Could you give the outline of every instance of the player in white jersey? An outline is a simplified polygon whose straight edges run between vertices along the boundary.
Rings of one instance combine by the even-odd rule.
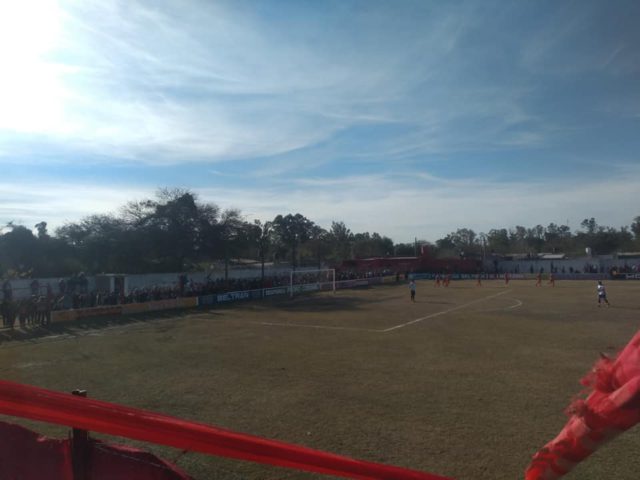
[[[598,281],[597,287],[598,299],[598,307],[600,307],[602,302],[604,301],[607,305],[607,306],[611,306],[610,305],[607,299],[606,290],[604,286],[601,281]]]

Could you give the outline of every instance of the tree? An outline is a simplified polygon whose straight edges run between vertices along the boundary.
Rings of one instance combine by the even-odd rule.
[[[251,237],[258,246],[258,253],[261,264],[261,288],[264,288],[265,270],[265,261],[267,253],[271,245],[272,239],[272,233],[273,223],[268,221],[263,224],[260,220],[255,220],[253,225],[249,229]]]
[[[487,246],[490,252],[497,253],[505,254],[510,252],[511,248],[511,244],[508,230],[503,228],[504,229],[494,229],[490,230],[486,237]]]
[[[37,247],[37,240],[31,230],[21,225],[17,225],[10,223],[5,227],[12,229],[0,237],[0,261],[7,270],[12,270],[20,275],[26,274],[30,274],[37,266],[39,258],[39,250]]]
[[[102,271],[136,273],[159,271],[180,271],[191,268],[204,258],[210,258],[221,245],[217,228],[219,209],[215,204],[200,203],[194,193],[180,189],[160,189],[155,198],[129,203],[122,208],[119,215],[94,215],[86,217],[79,222],[66,224],[55,233],[83,264],[85,271],[94,272]]]
[[[460,251],[458,250],[454,241],[453,234],[448,234],[443,238],[436,241],[437,252],[438,257],[445,258],[459,255]]]
[[[598,229],[598,225],[593,217],[592,217],[588,219],[584,219],[581,223],[581,227],[585,230],[588,235],[594,235]]]
[[[509,231],[509,239],[512,250],[518,252],[524,252],[530,250],[530,248],[527,242],[527,229],[523,226],[517,226]]]
[[[84,266],[84,270],[91,272],[100,272],[105,271],[110,272],[119,271],[119,267],[129,261],[133,262],[128,267],[136,267],[136,261],[127,253],[131,243],[126,241],[126,226],[122,220],[112,215],[91,215],[76,223],[67,224],[57,230],[57,236],[74,249],[76,255]]]
[[[353,248],[355,257],[360,258],[385,256],[392,255],[394,250],[393,240],[385,236],[382,236],[376,232],[369,234],[369,232],[355,234],[353,237]]]
[[[527,230],[526,236],[525,240],[529,251],[538,252],[543,251],[545,244],[545,228],[541,225],[536,225],[536,226]]]
[[[329,240],[332,244],[333,248],[333,256],[335,261],[339,262],[352,257],[353,237],[352,233],[343,222],[336,222],[332,222],[330,231],[328,232]]]
[[[184,268],[186,259],[197,258],[200,244],[199,232],[200,222],[199,211],[195,195],[189,191],[179,190],[160,190],[158,195],[161,201],[155,203],[153,215],[149,219],[160,234],[158,238],[162,257],[168,260],[171,256],[176,260],[174,268],[181,272]]]
[[[221,215],[217,225],[218,238],[221,243],[224,257],[225,273],[225,281],[228,281],[228,269],[230,257],[237,249],[243,241],[247,243],[248,239],[246,225],[243,221],[239,210],[235,209],[227,209]]]
[[[308,241],[311,235],[314,223],[302,215],[298,213],[294,215],[290,214],[284,216],[280,215],[276,216],[272,223],[273,232],[277,242],[283,247],[287,248],[291,258],[291,264],[293,269],[297,268],[298,260],[298,250],[301,245]]]
[[[35,225],[35,227],[37,231],[37,235],[40,240],[45,240],[49,238],[50,238],[47,231],[47,222],[42,221]]]
[[[631,231],[633,232],[636,242],[640,241],[640,216],[636,216],[633,221],[631,225]]]
[[[331,237],[327,231],[317,225],[313,225],[310,229],[309,241],[307,243],[311,254],[318,269],[322,268],[322,264],[331,251],[332,247]]]
[[[400,243],[394,245],[394,255],[399,256],[415,256],[415,243]]]
[[[472,229],[466,228],[462,228],[449,234],[444,238],[436,241],[436,245],[440,251],[440,255],[446,256],[457,255],[466,255],[470,253],[480,253],[482,248],[479,242],[478,236]]]

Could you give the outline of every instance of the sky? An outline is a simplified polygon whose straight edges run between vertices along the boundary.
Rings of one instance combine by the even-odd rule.
[[[574,231],[587,216],[614,227],[630,224],[640,208],[640,1],[496,1],[208,0],[23,0],[0,3],[0,226],[12,221],[31,227],[44,220],[53,228],[94,213],[115,213],[128,201],[152,197],[160,186],[187,188],[223,208],[239,208],[248,220],[270,220],[278,214],[301,213],[324,228],[342,220],[353,232],[374,231],[403,243],[418,238],[434,241],[463,226],[483,233],[495,228],[568,223]]]

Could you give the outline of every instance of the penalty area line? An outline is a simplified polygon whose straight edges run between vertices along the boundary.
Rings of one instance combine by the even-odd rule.
[[[367,329],[363,328],[349,327],[334,326],[320,325],[309,325],[301,324],[285,323],[263,322],[246,322],[251,324],[269,326],[276,326],[291,327],[306,328],[319,329],[332,330],[355,331],[377,332],[381,332],[384,330]]]
[[[517,308],[523,305],[523,303],[521,300],[517,299],[514,298],[513,301],[514,299],[517,303],[511,306],[505,308],[504,310],[508,310]]]
[[[385,329],[380,331],[385,333],[405,327],[425,320],[439,316],[464,308],[473,304],[488,300],[505,294],[511,290],[506,290],[499,293],[478,299],[472,301],[452,308],[431,314],[417,319]]]
[[[384,333],[392,331],[432,318],[439,316],[464,308],[468,306],[500,296],[510,292],[510,290],[506,290],[501,292],[468,302],[449,309],[434,313],[408,322],[384,329],[373,329],[352,327],[340,326],[299,324],[279,322],[261,322],[251,321],[238,323],[245,324],[249,324],[265,326],[304,328],[322,330],[354,331],[359,332]],[[235,319],[221,319],[235,322]],[[206,314],[201,314],[197,316],[206,316]]]

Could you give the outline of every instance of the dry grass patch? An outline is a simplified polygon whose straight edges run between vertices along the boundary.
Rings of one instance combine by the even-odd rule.
[[[418,282],[418,302],[411,304],[406,284],[236,305],[118,322],[94,321],[56,333],[59,337],[27,336],[0,343],[1,374],[3,378],[62,391],[83,388],[94,398],[157,411],[249,433],[370,460],[386,462],[446,475],[462,480],[519,479],[534,452],[559,432],[565,421],[562,411],[580,388],[578,381],[589,369],[601,351],[612,353],[624,345],[638,328],[640,282],[608,283],[611,309],[596,307],[595,282],[558,282],[556,287],[534,288],[534,281],[512,281],[506,288],[502,282],[486,282],[479,288],[472,282],[455,282],[448,288],[435,288],[432,282]],[[569,478],[635,480],[639,468],[640,432],[632,430],[601,450]],[[197,478],[300,479],[311,475],[187,453],[177,463]],[[155,446],[147,447],[171,459],[180,452]],[[60,434],[66,430],[40,424],[35,427],[44,433]],[[422,320],[387,332],[383,331],[426,317]]]

